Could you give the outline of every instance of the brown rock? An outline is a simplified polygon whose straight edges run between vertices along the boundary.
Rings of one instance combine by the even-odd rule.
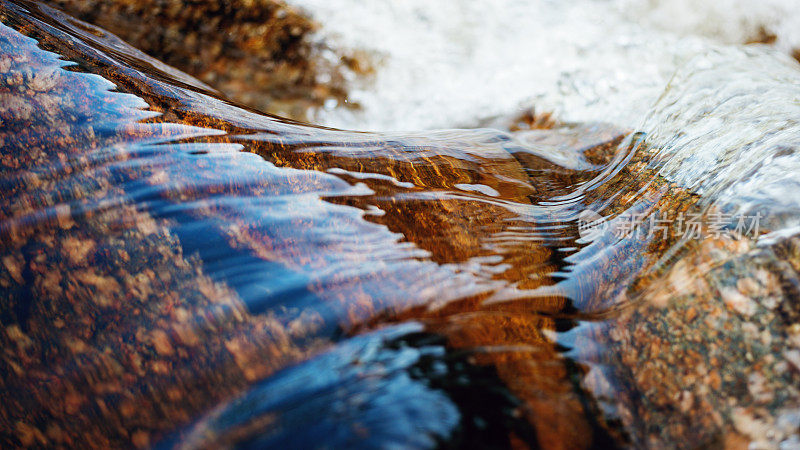
[[[168,356],[173,354],[174,350],[170,342],[169,337],[165,331],[159,329],[155,329],[150,334],[150,338],[153,345],[158,353],[163,356]]]

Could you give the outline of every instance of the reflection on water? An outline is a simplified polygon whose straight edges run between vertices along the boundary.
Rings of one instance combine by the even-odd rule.
[[[602,352],[590,339],[556,339],[613,315],[688,244],[669,227],[660,234],[619,235],[614,229],[581,238],[578,218],[588,209],[613,225],[634,214],[669,218],[695,210],[696,197],[662,178],[642,137],[599,124],[507,133],[494,130],[450,130],[417,134],[372,134],[318,128],[256,113],[217,98],[202,85],[135,52],[113,38],[36,3],[4,3],[0,9],[1,143],[0,268],[3,413],[0,417],[0,439],[7,444],[212,446],[218,444],[264,447],[370,444],[376,446],[523,445],[568,448],[620,444],[624,438],[581,384],[588,366],[564,353],[572,348]]]

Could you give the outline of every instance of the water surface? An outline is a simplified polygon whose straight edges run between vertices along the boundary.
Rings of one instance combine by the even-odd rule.
[[[258,113],[229,102],[204,85],[137,52],[106,33],[37,3],[5,2],[0,10],[2,155],[0,162],[0,256],[3,398],[0,435],[3,443],[120,446],[392,446],[428,447],[466,445],[579,448],[625,444],[627,438],[616,417],[584,384],[584,375],[603,366],[604,348],[590,336],[609,319],[637,302],[643,288],[696,244],[671,224],[677,216],[704,214],[727,203],[681,178],[669,146],[653,146],[644,135],[601,124],[567,124],[555,129],[508,132],[488,129],[446,130],[417,133],[363,133],[316,127]],[[601,221],[587,233],[585,217]]]

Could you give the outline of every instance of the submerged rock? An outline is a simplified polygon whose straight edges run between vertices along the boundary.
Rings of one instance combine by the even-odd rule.
[[[792,361],[793,354],[798,352],[797,299],[800,282],[796,260],[797,241],[793,239],[775,245],[752,248],[745,242],[728,239],[706,240],[678,262],[660,279],[649,285],[639,304],[612,322],[596,337],[611,349],[607,363],[615,368],[615,381],[621,388],[618,398],[608,400],[617,407],[637,446],[690,448],[716,446],[735,447],[749,443],[757,448],[772,448],[797,442],[800,428],[796,415],[800,409],[800,374]]]
[[[558,124],[532,118],[515,133],[484,129],[395,134],[356,133],[315,127],[244,110],[221,99],[201,82],[141,54],[115,38],[34,2],[5,2],[0,5],[0,143],[0,238],[0,394],[0,441],[5,446],[280,446],[353,445],[426,447],[456,445],[563,448],[791,443],[796,435],[798,349],[796,294],[798,259],[794,240],[757,248],[743,236],[688,242],[674,223],[689,214],[713,214],[695,194],[667,180],[641,136],[600,124]],[[719,230],[698,228],[703,237]]]
[[[334,381],[320,386],[354,421],[362,404],[411,401],[412,409],[373,408],[386,414],[384,421],[346,424],[376,445],[486,441],[495,446],[521,442],[583,447],[605,436],[574,383],[572,367],[537,330],[556,326],[543,315],[568,309],[570,300],[558,294],[541,294],[523,318],[514,318],[519,302],[481,312],[483,300],[508,290],[520,295],[552,282],[547,273],[560,263],[552,250],[534,241],[491,242],[507,231],[546,221],[555,234],[570,240],[571,208],[550,211],[534,205],[551,194],[534,186],[520,160],[525,149],[508,134],[486,130],[391,136],[326,130],[257,114],[220,102],[201,82],[145,57],[106,34],[92,35],[47,7],[32,3],[3,3],[0,42],[3,48],[0,117],[2,121],[2,264],[0,268],[3,414],[0,418],[0,438],[5,445],[150,446],[184,428],[188,442],[244,443],[277,433],[284,442],[300,442],[304,435],[282,433],[282,405],[296,396],[305,398],[305,384],[267,390],[273,397],[258,412],[245,407],[243,420],[200,436],[189,425],[217,406],[258,391],[281,368],[322,367]],[[352,385],[354,399],[338,404],[338,367],[311,357],[357,334],[390,356],[373,360],[370,352],[345,361],[344,369],[369,374],[368,381]],[[487,316],[455,327],[431,323],[425,331],[445,336],[436,344],[410,337],[388,342],[369,331],[391,321],[425,321],[472,312]],[[414,434],[423,424],[418,408],[441,411],[442,421],[431,428],[436,435],[421,441]],[[579,171],[602,172],[609,157],[562,169],[573,180]],[[481,345],[519,345],[530,349],[472,357]],[[418,345],[425,357],[407,367],[398,346]],[[598,141],[609,154],[623,134],[610,128]],[[537,161],[536,171],[559,166],[532,151],[522,157]],[[570,148],[565,137],[562,153],[579,162],[585,148]],[[484,330],[499,330],[519,322],[519,332],[482,337]],[[523,370],[531,370],[528,383],[505,386]],[[305,420],[328,419],[323,409],[313,409]],[[403,370],[386,372],[381,366],[395,361]],[[411,377],[399,392],[393,380]],[[406,421],[410,428],[386,428]]]

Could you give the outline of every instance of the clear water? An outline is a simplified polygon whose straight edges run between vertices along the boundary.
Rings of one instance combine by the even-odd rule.
[[[406,446],[619,445],[617,423],[582,382],[598,351],[587,333],[633,302],[647,280],[657,276],[691,243],[670,226],[654,234],[648,218],[673,219],[679,214],[701,214],[718,207],[763,212],[765,233],[790,233],[796,216],[792,187],[797,146],[798,72],[792,62],[761,50],[709,52],[678,73],[636,134],[597,123],[511,133],[488,129],[457,129],[408,133],[350,132],[295,123],[242,108],[217,97],[210,89],[137,53],[109,35],[34,3],[4,3],[0,9],[2,156],[0,171],[0,268],[3,413],[0,417],[2,443],[186,446]],[[638,234],[618,233],[631,217],[639,217]],[[581,223],[587,217],[607,225],[587,234]],[[721,77],[728,81],[722,90],[708,87]]]

